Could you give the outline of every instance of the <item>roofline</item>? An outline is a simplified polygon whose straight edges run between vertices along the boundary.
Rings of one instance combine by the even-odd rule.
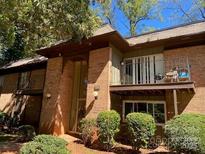
[[[200,23],[201,23],[205,22],[205,19],[201,20],[195,21],[189,23],[181,24],[174,26],[169,27],[167,28],[163,28],[159,30],[151,31],[153,32],[148,32],[137,35],[126,37],[124,37],[125,40],[130,39],[135,37],[136,38],[142,36],[151,34],[159,32],[162,32],[167,30],[171,30],[177,28],[183,27],[195,24]]]

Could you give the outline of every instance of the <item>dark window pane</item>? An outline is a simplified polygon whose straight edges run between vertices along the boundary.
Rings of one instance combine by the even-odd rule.
[[[125,118],[126,116],[126,115],[132,112],[133,112],[132,109],[132,103],[125,103]]]
[[[148,113],[153,116],[153,104],[148,104]]]
[[[147,104],[145,103],[138,103],[138,112],[148,113],[147,112]]]
[[[154,113],[155,121],[158,123],[165,123],[165,117],[164,104],[155,104],[154,107]]]
[[[136,103],[134,103],[134,112],[138,112],[138,104]]]

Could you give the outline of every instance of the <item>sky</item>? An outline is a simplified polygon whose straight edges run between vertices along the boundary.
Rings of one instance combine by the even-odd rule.
[[[187,22],[187,20],[183,20],[180,18],[183,14],[179,11],[173,8],[177,8],[177,6],[172,3],[167,3],[161,2],[156,8],[158,11],[160,7],[161,8],[161,12],[162,20],[146,20],[142,21],[138,24],[137,33],[140,34],[144,32],[142,31],[145,26],[150,27],[154,27],[156,31],[157,30],[163,29],[179,25]],[[122,12],[122,11],[117,8],[115,10],[115,22],[116,20],[115,29],[116,29],[120,32],[122,36],[127,37],[125,36],[129,36],[128,21]],[[184,10],[190,11],[191,5],[192,7],[193,0],[176,0],[180,3]],[[113,6],[116,5],[114,2]]]

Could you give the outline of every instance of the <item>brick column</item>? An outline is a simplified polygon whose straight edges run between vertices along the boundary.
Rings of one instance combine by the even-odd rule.
[[[54,58],[48,59],[46,75],[44,90],[42,106],[41,112],[40,123],[40,128],[39,126],[40,133],[55,134],[55,135],[64,134],[68,127],[68,119],[69,103],[69,99],[71,99],[72,78],[73,72],[72,62],[62,58],[63,57],[56,57],[58,58]]]
[[[111,53],[112,51],[110,47],[105,47],[107,48],[103,48],[95,50],[90,51],[89,56],[89,60],[88,79],[87,91],[86,106],[86,117],[92,118],[96,118],[98,113],[105,110],[110,110],[110,94],[109,87],[110,83],[111,63]],[[98,97],[99,98],[95,99],[93,94],[94,90],[94,87],[98,87],[100,89],[98,92]]]

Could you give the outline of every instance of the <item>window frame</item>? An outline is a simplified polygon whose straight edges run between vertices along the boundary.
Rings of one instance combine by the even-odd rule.
[[[21,72],[19,73],[18,82],[18,90],[25,90],[30,89],[30,86],[29,88],[30,84],[31,80],[30,82],[31,76],[31,71],[23,71],[25,72]],[[25,73],[27,74],[27,81],[29,85],[27,86],[29,87],[24,88],[25,87],[21,87],[22,82],[21,84],[22,80],[22,74],[26,74]],[[24,82],[24,84],[25,84],[25,83]]]
[[[125,111],[125,104],[127,103],[138,104],[140,103],[151,104],[155,105],[153,104],[163,104],[164,106],[164,113],[165,123],[155,123],[159,126],[164,126],[167,120],[167,112],[166,105],[166,101],[160,101],[146,100],[123,100],[122,113],[122,121],[125,122],[126,122]],[[134,110],[134,105],[132,105],[132,110]],[[153,112],[154,114],[154,110],[153,108]]]

